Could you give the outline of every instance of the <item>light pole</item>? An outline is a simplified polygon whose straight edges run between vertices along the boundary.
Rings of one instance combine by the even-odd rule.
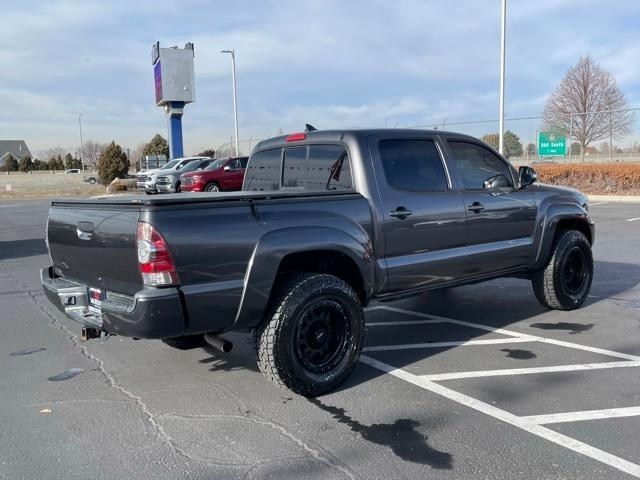
[[[504,155],[504,107],[505,85],[505,48],[506,26],[506,0],[502,0],[501,19],[501,38],[500,61],[500,92],[499,107],[500,111],[499,120],[499,152]]]
[[[220,53],[227,53],[231,55],[232,63],[232,70],[233,92],[234,120],[235,124],[235,146],[236,156],[239,156],[239,146],[238,125],[237,102],[237,92],[236,77],[235,54],[235,50],[231,49],[232,50],[224,50]]]
[[[80,144],[80,153],[82,170],[83,172],[85,171],[84,162],[83,147],[82,126],[81,119],[83,114],[81,112],[78,117],[79,124]]]

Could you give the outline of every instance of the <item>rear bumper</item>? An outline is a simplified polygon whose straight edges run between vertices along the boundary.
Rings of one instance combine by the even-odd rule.
[[[119,335],[138,338],[168,338],[180,336],[185,333],[186,321],[180,293],[177,288],[150,289],[137,292],[134,296],[130,296],[107,292],[107,298],[102,302],[102,314],[94,313],[88,309],[88,286],[62,278],[54,278],[51,267],[41,268],[41,282],[47,298],[62,312],[75,321],[85,326]]]

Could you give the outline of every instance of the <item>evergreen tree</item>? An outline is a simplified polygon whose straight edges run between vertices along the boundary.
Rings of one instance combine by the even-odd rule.
[[[98,162],[98,172],[101,179],[104,184],[108,184],[116,178],[124,178],[128,173],[130,166],[129,160],[119,145],[118,146],[113,140],[100,155]]]
[[[143,157],[149,155],[165,155],[166,158],[169,158],[169,146],[167,140],[159,134],[156,134],[149,143],[147,143],[143,149],[142,153]]]

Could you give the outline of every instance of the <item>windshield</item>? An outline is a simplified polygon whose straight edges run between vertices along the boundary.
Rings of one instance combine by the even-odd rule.
[[[178,170],[181,173],[183,173],[195,170],[209,163],[208,162],[208,161],[199,160],[195,160],[188,163]]]
[[[224,164],[226,160],[227,159],[217,159],[210,163],[206,170],[216,170],[222,167]]]
[[[160,167],[160,169],[168,169],[176,165],[179,161],[180,160],[173,160],[164,165],[165,166]]]

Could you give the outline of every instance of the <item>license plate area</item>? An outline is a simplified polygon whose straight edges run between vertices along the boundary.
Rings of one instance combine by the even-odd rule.
[[[106,297],[106,291],[104,290],[91,287],[88,290],[88,298],[89,302],[88,306],[88,310],[94,313],[101,314],[102,304]]]

